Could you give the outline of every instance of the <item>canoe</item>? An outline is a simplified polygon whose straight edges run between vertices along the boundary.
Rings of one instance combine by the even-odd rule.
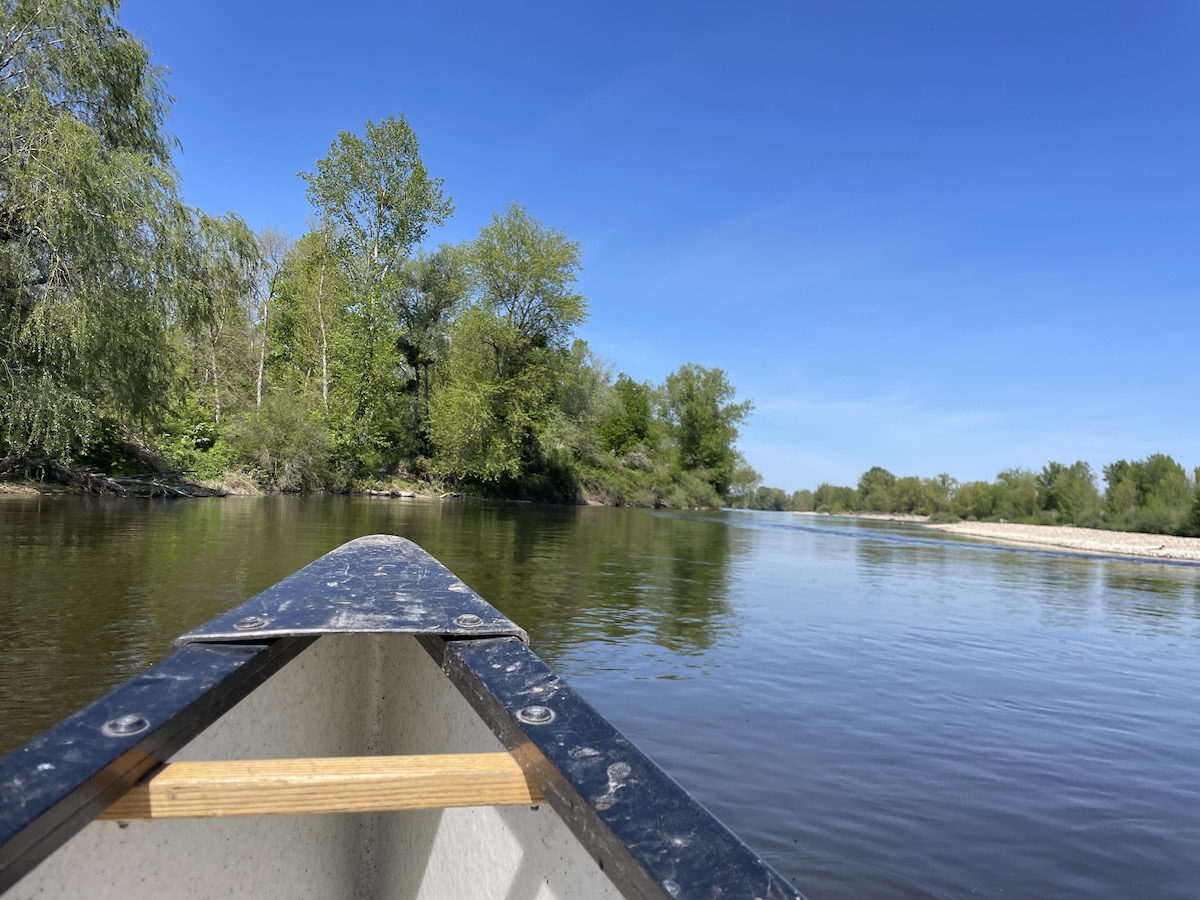
[[[370,536],[345,544],[247,602],[177,639],[166,659],[0,760],[0,891],[6,897],[402,897],[507,900],[561,898],[796,898],[797,891],[592,708],[528,646],[527,635],[417,545],[395,536]]]

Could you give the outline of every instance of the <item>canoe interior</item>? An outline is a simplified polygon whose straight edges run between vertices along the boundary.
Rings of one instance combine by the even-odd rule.
[[[395,535],[357,538],[180,639],[167,658],[0,760],[0,890],[8,897],[359,897],[536,900],[606,897],[789,900],[799,896],[788,883],[629,741],[526,645],[527,635],[415,544]],[[524,798],[543,797],[537,806],[179,819],[128,824],[95,820],[165,762],[501,753],[510,753]]]
[[[513,806],[374,813],[261,816],[120,823],[93,821],[5,895],[13,898],[60,896],[132,898],[178,896],[201,897],[495,898],[499,900],[622,897],[601,867],[547,803],[535,808]],[[330,635],[321,637],[174,756],[172,760],[220,760],[441,753],[495,752],[506,749],[415,636],[394,634]]]

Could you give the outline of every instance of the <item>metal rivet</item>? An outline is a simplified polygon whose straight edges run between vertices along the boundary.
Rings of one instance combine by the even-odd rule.
[[[149,721],[144,717],[138,714],[126,714],[108,721],[102,727],[102,732],[106,735],[114,737],[123,737],[139,733],[149,728]]]
[[[267,619],[257,616],[247,616],[234,623],[234,628],[240,630],[250,630],[260,628],[267,624]]]
[[[532,705],[519,710],[516,715],[516,718],[523,723],[533,725],[544,725],[554,720],[555,714],[552,710],[546,707],[538,705]]]
[[[455,624],[461,627],[471,628],[479,626],[483,624],[483,620],[480,616],[473,614],[463,614],[458,616],[453,620]]]

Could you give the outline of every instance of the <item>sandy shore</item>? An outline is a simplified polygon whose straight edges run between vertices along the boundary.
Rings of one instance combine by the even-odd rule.
[[[1046,526],[1005,523],[965,523],[931,524],[926,527],[958,535],[972,537],[999,543],[1038,546],[1082,553],[1144,557],[1163,559],[1200,561],[1200,538],[1191,538],[1058,526]]]

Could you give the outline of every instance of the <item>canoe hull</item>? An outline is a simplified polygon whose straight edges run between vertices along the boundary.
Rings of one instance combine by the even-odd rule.
[[[7,897],[74,896],[131,898],[173,896],[503,898],[510,900],[565,898],[797,898],[795,890],[601,716],[526,645],[526,635],[421,549],[401,538],[377,535],[351,542],[183,638],[163,661],[0,761],[0,891]],[[507,752],[524,789],[545,802],[526,805],[173,819],[128,823],[94,820],[169,762],[351,758],[362,767],[373,757]]]
[[[351,814],[287,815],[119,823],[93,821],[12,890],[11,897],[78,896],[125,898],[174,896],[213,897],[244,895],[265,898],[325,897],[508,898],[620,897],[610,880],[548,805],[536,809],[514,806]],[[383,634],[322,636],[175,756],[172,761],[221,760],[491,752],[506,749],[414,636]]]

